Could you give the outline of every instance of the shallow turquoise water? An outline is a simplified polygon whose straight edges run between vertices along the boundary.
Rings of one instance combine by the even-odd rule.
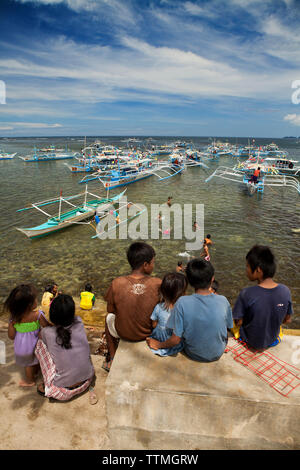
[[[16,227],[29,227],[44,222],[44,216],[36,211],[15,212],[31,203],[58,196],[62,189],[65,196],[79,193],[85,188],[77,183],[82,176],[72,174],[64,164],[71,160],[34,163],[26,163],[15,157],[13,161],[0,161],[1,184],[0,188],[1,202],[0,224],[1,260],[0,300],[2,301],[14,286],[22,282],[34,282],[39,288],[42,295],[43,285],[53,278],[62,290],[77,297],[86,281],[92,282],[96,295],[103,295],[111,280],[118,275],[129,272],[125,253],[130,241],[124,240],[106,240],[90,239],[94,232],[89,225],[75,226],[47,237],[32,241],[28,240]],[[283,188],[266,188],[262,198],[256,195],[250,197],[237,185],[215,180],[205,184],[204,179],[219,165],[233,166],[233,159],[224,156],[218,163],[210,164],[210,169],[190,168],[182,175],[160,183],[155,176],[128,186],[127,195],[130,201],[145,204],[149,209],[151,204],[162,204],[171,195],[174,203],[205,203],[205,233],[211,233],[214,245],[211,251],[212,261],[216,271],[215,277],[220,283],[220,292],[228,297],[229,301],[233,304],[241,288],[249,285],[245,272],[245,255],[254,243],[268,244],[275,252],[278,263],[276,280],[289,286],[292,292],[295,314],[295,318],[291,326],[300,328],[300,275],[299,271],[300,249],[300,234],[293,233],[292,228],[300,228],[300,197],[294,190]],[[178,260],[184,260],[177,255],[185,250],[185,240],[152,240],[156,253],[155,275],[162,276],[166,272],[175,268]],[[23,155],[32,150],[34,144],[40,147],[56,144],[60,147],[67,143],[72,150],[79,150],[83,143],[76,140],[54,138],[50,139],[9,139],[1,142],[1,147],[8,152],[16,151]],[[276,140],[282,150],[287,149],[291,157],[300,158],[300,144],[286,140]],[[97,182],[91,182],[88,190],[104,195],[103,187]],[[206,138],[192,140],[204,146],[209,142]],[[272,139],[257,139],[258,144],[270,143]],[[178,138],[161,139],[154,143],[165,143]],[[112,138],[105,138],[106,143],[114,142]],[[239,143],[247,143],[247,139],[238,139]],[[117,194],[120,190],[116,189],[111,194]],[[121,143],[115,137],[114,144]],[[56,208],[49,209],[53,215]],[[90,137],[89,142],[96,140]]]

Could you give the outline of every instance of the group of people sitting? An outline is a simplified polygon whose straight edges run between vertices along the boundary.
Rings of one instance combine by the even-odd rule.
[[[264,349],[278,344],[281,324],[289,322],[292,314],[292,304],[290,291],[285,285],[275,283],[273,279],[276,269],[275,257],[269,247],[256,245],[246,255],[246,271],[249,280],[256,281],[257,285],[243,289],[237,299],[233,311],[226,297],[217,294],[213,267],[210,262],[202,258],[194,258],[187,264],[186,269],[165,275],[163,280],[150,276],[154,268],[155,252],[151,246],[142,242],[135,242],[128,249],[127,258],[132,270],[131,274],[114,279],[106,295],[108,314],[106,318],[105,331],[108,351],[104,367],[109,371],[118,346],[120,338],[129,341],[146,341],[153,352],[160,355],[172,355],[182,350],[189,358],[202,362],[211,362],[219,359],[226,348],[228,333],[234,327],[239,329],[238,337],[254,349]],[[193,295],[186,295],[188,283],[194,290]]]
[[[161,356],[177,355],[180,351],[193,360],[201,362],[217,361],[223,354],[227,344],[228,333],[234,326],[239,329],[238,338],[256,349],[264,349],[278,344],[281,324],[289,322],[292,314],[292,303],[289,288],[273,281],[276,269],[274,256],[269,247],[256,245],[246,255],[246,271],[249,280],[256,281],[257,285],[243,289],[240,293],[233,310],[225,296],[216,293],[217,286],[214,279],[214,269],[210,261],[200,258],[193,258],[182,272],[169,272],[161,279],[151,276],[155,262],[155,251],[151,245],[139,241],[131,244],[126,252],[131,271],[129,275],[117,277],[113,280],[106,294],[107,312],[104,335],[101,341],[106,343],[106,356],[102,367],[109,372],[120,339],[133,342],[146,341],[151,351]],[[40,365],[44,381],[39,384],[37,390],[41,395],[58,400],[65,401],[89,389],[91,404],[98,402],[94,390],[95,374],[91,359],[89,346],[84,326],[79,316],[75,316],[75,303],[70,295],[58,293],[58,288],[52,293],[48,321],[42,310],[38,310],[37,291],[33,285],[22,284],[12,290],[5,302],[5,307],[10,313],[8,335],[14,342],[16,364],[25,367],[25,379],[20,382],[20,386],[32,386],[36,384],[36,376]],[[186,295],[188,284],[194,289],[194,294]],[[92,304],[94,294],[86,296]]]

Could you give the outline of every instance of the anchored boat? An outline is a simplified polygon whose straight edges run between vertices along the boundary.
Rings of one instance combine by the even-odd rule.
[[[94,216],[95,212],[104,214],[109,211],[114,203],[124,195],[125,191],[111,198],[102,198],[87,191],[87,185],[85,191],[85,192],[73,196],[63,197],[60,193],[60,197],[32,204],[28,207],[17,210],[19,212],[31,209],[36,209],[48,217],[46,222],[37,226],[29,228],[16,228],[20,231],[25,234],[28,238],[32,239],[41,237],[58,231],[68,227],[71,225],[84,223],[83,221]],[[52,216],[43,209],[46,206],[55,203],[59,204],[58,216]],[[73,204],[72,200],[83,196],[84,200],[80,205]],[[62,203],[66,203],[73,208],[63,213],[62,211]],[[89,201],[87,199],[89,195],[95,198]]]

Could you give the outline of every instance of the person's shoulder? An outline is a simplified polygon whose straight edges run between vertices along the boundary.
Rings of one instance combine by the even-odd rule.
[[[111,283],[111,286],[117,286],[127,284],[130,282],[128,278],[128,276],[124,275],[125,276],[120,276],[113,279]]]
[[[153,285],[156,286],[156,285],[159,286],[162,282],[162,280],[161,279],[157,277],[153,277],[149,276],[148,280],[147,278],[147,282],[148,282]]]
[[[281,292],[287,295],[290,295],[290,291],[289,287],[284,284],[279,283],[277,287],[279,288]]]
[[[194,301],[194,296],[192,295],[184,295],[180,297],[179,297],[175,305],[178,307],[183,307],[189,305],[191,305]]]
[[[219,304],[225,304],[226,306],[230,304],[227,298],[223,295],[217,294],[219,295],[213,294],[212,293],[212,298],[214,303]]]
[[[41,335],[42,339],[49,338],[55,335],[56,335],[56,330],[55,326],[50,326],[50,325],[41,329]]]
[[[249,286],[242,289],[239,294],[240,297],[256,296],[259,295],[260,291],[260,289],[258,285],[253,285],[255,286]]]

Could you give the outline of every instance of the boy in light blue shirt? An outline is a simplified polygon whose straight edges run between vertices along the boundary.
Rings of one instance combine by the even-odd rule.
[[[150,347],[154,349],[175,347],[183,339],[184,351],[191,359],[202,362],[210,362],[218,360],[223,354],[227,344],[227,329],[233,328],[232,311],[229,302],[224,296],[213,294],[209,290],[214,279],[214,269],[211,263],[202,259],[193,259],[188,264],[186,270],[187,279],[191,286],[195,289],[195,293],[191,295],[180,297],[177,301],[167,323],[167,327],[173,330],[173,335],[166,341],[160,342],[152,338],[147,338],[147,342]]]

